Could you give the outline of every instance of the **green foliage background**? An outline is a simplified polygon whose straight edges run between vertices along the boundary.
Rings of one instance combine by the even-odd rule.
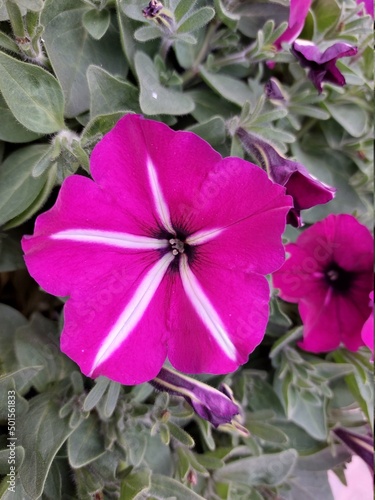
[[[155,393],[149,384],[127,388],[103,378],[93,381],[82,376],[73,362],[59,352],[62,301],[43,293],[26,273],[19,242],[23,234],[31,234],[35,215],[51,206],[63,179],[75,172],[89,176],[89,152],[124,113],[136,112],[171,125],[174,129],[195,131],[223,155],[246,156],[233,132],[238,125],[260,136],[305,165],[313,175],[338,189],[335,201],[304,212],[305,223],[312,223],[331,213],[354,213],[364,225],[372,226],[372,148],[373,78],[372,19],[361,14],[355,0],[314,0],[301,36],[325,47],[339,40],[359,46],[358,57],[337,63],[348,84],[343,88],[327,85],[320,96],[288,50],[274,51],[273,43],[287,26],[288,0],[220,0],[204,1],[166,0],[163,20],[159,23],[142,17],[143,0],[7,0],[0,2],[0,286],[2,297],[0,308],[0,421],[4,432],[0,440],[0,493],[4,499],[184,499],[332,499],[326,472],[333,469],[341,479],[351,453],[334,439],[331,429],[339,425],[365,434],[373,424],[372,368],[366,348],[354,354],[342,350],[323,356],[313,356],[294,347],[302,329],[296,308],[271,299],[272,312],[265,340],[242,369],[226,378],[243,410],[243,421],[251,436],[217,430],[201,419],[179,398]],[[8,455],[6,435],[7,390],[16,390],[17,467],[16,494],[7,491]],[[277,104],[265,100],[263,86],[270,76],[278,78],[288,100]],[[198,378],[215,387],[225,378],[208,376]],[[299,231],[288,227],[284,239],[294,240]],[[272,71],[265,62],[277,63]]]

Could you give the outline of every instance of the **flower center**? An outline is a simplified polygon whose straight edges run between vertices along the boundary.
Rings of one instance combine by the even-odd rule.
[[[184,242],[176,238],[170,238],[169,241],[172,250],[172,254],[176,256],[185,252],[185,249]]]
[[[335,290],[335,291],[343,293],[347,292],[350,288],[354,277],[352,272],[347,271],[339,266],[333,262],[326,269],[324,273],[325,279],[329,286]]]

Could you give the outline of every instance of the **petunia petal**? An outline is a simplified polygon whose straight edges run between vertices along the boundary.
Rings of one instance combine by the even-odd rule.
[[[173,256],[169,253],[162,258],[157,258],[150,266],[145,266],[145,262],[136,255],[123,259],[122,279],[114,282],[97,279],[88,283],[91,287],[89,295],[86,290],[75,290],[65,307],[65,325],[61,339],[61,349],[79,365],[83,373],[94,378],[100,375],[104,375],[123,384],[133,384],[145,382],[156,376],[166,358],[168,335],[165,327],[167,306],[165,302],[165,273]]]
[[[304,326],[304,340],[299,344],[301,348],[311,352],[326,352],[338,348],[341,342],[351,351],[357,351],[359,347],[363,344],[360,333],[366,314],[362,305],[353,299],[353,292],[348,298],[340,294],[334,293],[325,305],[325,297],[321,294],[318,300],[318,294],[315,295],[313,301],[300,300],[299,309]],[[368,305],[366,310],[369,311]]]
[[[260,342],[263,337],[268,318],[269,287],[265,277],[225,269],[214,261],[198,258],[190,266],[185,259],[180,279],[177,272],[174,276],[174,293],[172,301],[170,324],[172,333],[169,343],[169,360],[176,369],[190,373],[223,373],[235,370],[239,364],[246,362],[248,356]]]
[[[157,227],[171,231],[171,223],[176,229],[183,225],[180,214],[185,213],[186,207],[190,209],[194,199],[199,193],[201,184],[211,170],[213,165],[222,158],[208,144],[193,133],[183,132],[175,132],[163,123],[145,119],[141,116],[129,114],[122,118],[112,130],[94,148],[91,158],[91,170],[93,177],[99,185],[111,192],[121,205],[123,210],[133,215],[140,227]],[[112,168],[107,168],[109,163]]]
[[[236,158],[226,158],[216,165],[209,179],[203,184],[201,197],[196,201],[200,214],[195,223],[197,231],[189,237],[189,242],[198,237],[200,244],[204,243],[216,262],[230,269],[237,269],[265,274],[274,271],[283,263],[285,256],[284,248],[278,236],[285,225],[286,215],[292,205],[292,199],[285,195],[285,189],[269,181],[267,175],[258,167],[252,164]],[[262,250],[263,245],[267,246],[267,257]],[[205,239],[200,238],[203,232]]]
[[[280,289],[280,297],[285,300],[291,302],[298,302],[303,297],[308,297],[318,291],[324,295],[327,289],[322,278],[323,274],[324,265],[330,261],[330,259],[319,246],[307,247],[302,247],[296,244],[286,244],[286,251],[291,254],[280,270],[279,270],[272,275],[274,287]]]

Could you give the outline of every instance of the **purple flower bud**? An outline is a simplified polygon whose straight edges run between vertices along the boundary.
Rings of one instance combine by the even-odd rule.
[[[279,83],[275,78],[271,78],[265,85],[264,89],[267,98],[273,100],[284,101],[286,100],[284,95],[283,94]]]
[[[355,433],[343,428],[337,428],[333,429],[333,433],[356,455],[363,459],[370,468],[373,471],[374,455],[374,444],[373,439],[369,436]]]
[[[297,58],[301,66],[309,70],[308,76],[321,94],[322,90],[322,82],[325,81],[341,86],[345,85],[345,78],[335,65],[339,58],[356,55],[358,50],[357,48],[343,42],[335,43],[323,52],[320,52],[319,48],[314,43],[300,39],[294,42],[291,49],[292,54]]]
[[[221,391],[215,389],[201,382],[182,374],[168,368],[162,368],[157,377],[150,381],[149,383],[159,390],[168,392],[169,394],[183,397],[193,408],[196,413],[202,418],[209,421],[213,426],[217,427],[220,425],[231,423],[233,418],[240,413],[240,408],[228,395],[228,389],[225,385],[225,390]]]
[[[287,216],[287,222],[295,227],[301,226],[302,220],[299,211],[332,201],[337,190],[323,183],[311,175],[303,165],[285,158],[278,153],[275,148],[255,135],[248,132],[241,128],[239,128],[236,133],[245,149],[253,155],[261,164],[266,169],[269,176],[274,182],[283,186],[286,188],[286,193],[293,198],[294,206],[289,212]]]

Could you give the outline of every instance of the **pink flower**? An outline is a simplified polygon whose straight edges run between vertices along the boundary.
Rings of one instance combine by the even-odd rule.
[[[371,311],[370,315],[365,322],[362,329],[361,335],[364,343],[372,352],[374,355],[374,294],[373,290],[370,294],[370,305]]]
[[[280,50],[283,43],[292,43],[299,35],[301,33],[304,26],[307,15],[312,2],[312,0],[290,0],[290,11],[289,16],[288,27],[286,30],[274,43],[277,49]]]
[[[223,158],[194,133],[172,131],[167,125],[128,114],[96,146],[91,157],[91,172],[94,180],[76,175],[67,178],[63,184],[55,206],[37,219],[34,236],[23,238],[26,264],[31,274],[47,292],[60,296],[68,296],[60,348],[79,365],[83,373],[93,378],[102,375],[124,384],[138,384],[156,377],[167,357],[176,369],[189,373],[208,372],[218,374],[232,371],[247,361],[248,355],[262,341],[268,317],[269,288],[264,275],[279,269],[285,258],[281,238],[291,201],[283,188],[272,183],[258,167],[241,159]]]
[[[368,302],[368,296],[373,287],[373,238],[368,229],[362,225],[351,215],[343,214],[339,215],[331,215],[307,229],[299,237],[296,242],[287,245],[286,249],[290,256],[281,269],[273,275],[274,286],[280,289],[280,297],[286,301],[298,303],[300,313],[304,326],[304,338],[299,346],[305,350],[318,353],[336,349],[342,342],[350,351],[356,351],[363,343],[361,336],[362,327],[371,312]]]
[[[239,127],[236,133],[244,147],[248,151],[265,167],[271,179],[276,183],[285,186],[287,194],[293,197],[293,206],[288,214],[287,222],[293,226],[298,227],[302,225],[301,210],[310,208],[320,204],[324,204],[332,200],[335,195],[336,189],[329,186],[323,183],[311,175],[303,165],[287,159],[279,154],[272,146],[255,135]]]
[[[364,4],[364,8],[365,12],[373,18],[374,18],[374,0],[357,0],[357,4],[360,5],[360,4]]]
[[[343,42],[335,43],[322,53],[314,43],[303,40],[298,40],[293,43],[291,51],[294,56],[298,59],[301,66],[309,69],[308,76],[321,94],[322,90],[322,82],[325,81],[341,86],[345,85],[345,78],[335,65],[339,58],[352,56],[357,54],[357,48]]]

